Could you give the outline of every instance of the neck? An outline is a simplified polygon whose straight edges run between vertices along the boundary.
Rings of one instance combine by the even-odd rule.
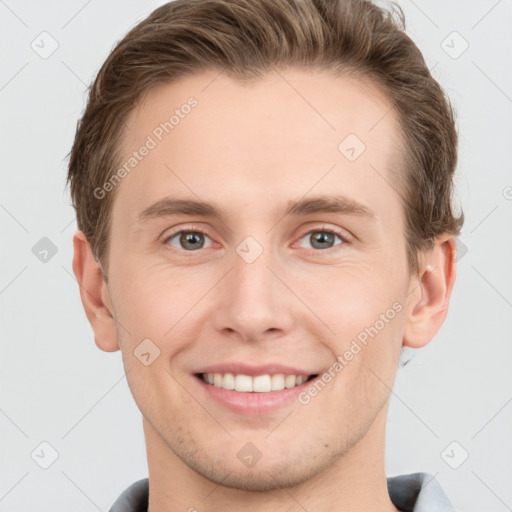
[[[384,463],[384,453],[387,407],[384,407],[367,433],[352,449],[337,460],[327,469],[309,480],[298,485],[269,491],[259,491],[255,492],[231,488],[208,480],[190,468],[177,457],[154,428],[144,419],[143,423],[147,449],[149,476],[149,512],[168,512],[187,511],[214,512],[220,510],[242,510],[246,512],[269,510],[275,512],[312,510],[354,512],[361,512],[371,510],[377,512],[397,512],[388,495]]]

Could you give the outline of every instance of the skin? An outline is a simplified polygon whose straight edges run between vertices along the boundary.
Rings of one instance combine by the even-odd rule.
[[[151,512],[190,510],[293,511],[297,510],[396,511],[387,493],[384,459],[386,415],[402,346],[418,348],[428,344],[444,322],[455,277],[455,241],[450,235],[440,236],[433,249],[420,255],[420,272],[411,276],[407,266],[403,213],[391,173],[402,152],[398,119],[381,91],[369,84],[321,71],[286,69],[245,84],[211,70],[154,88],[130,116],[122,151],[128,157],[169,114],[193,95],[199,103],[117,187],[112,213],[107,284],[82,231],[75,234],[73,268],[78,281],[84,309],[94,331],[96,345],[107,352],[121,349],[130,389],[142,413],[148,458]],[[191,373],[202,366],[228,361],[275,362],[323,373],[347,350],[356,336],[397,302],[403,308],[306,406],[295,401],[273,413],[250,417],[230,411],[207,397]],[[372,209],[374,220],[357,215],[325,212],[284,216],[286,202],[323,194],[342,194]],[[168,196],[213,202],[222,213],[222,220],[189,214],[138,222],[137,214],[163,197]],[[352,163],[337,148],[348,133],[357,134],[367,149]],[[250,265],[236,253],[237,246],[250,235],[264,248],[262,254]],[[193,250],[180,244],[175,232],[196,228],[205,232],[204,247]],[[132,352],[148,337],[161,352],[150,366],[143,365]],[[251,469],[242,464],[236,454],[250,440],[263,456]],[[311,236],[326,229],[338,231],[347,241],[334,237],[327,249],[318,249]]]

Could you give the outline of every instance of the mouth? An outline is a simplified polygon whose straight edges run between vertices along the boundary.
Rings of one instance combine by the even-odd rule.
[[[282,412],[284,408],[297,404],[297,397],[308,386],[312,380],[317,378],[319,373],[311,374],[298,370],[281,366],[249,367],[242,365],[226,365],[208,369],[192,374],[193,380],[209,404],[213,407],[219,406],[222,410],[235,413],[237,417],[262,417]]]
[[[302,385],[318,376],[318,374],[306,375],[282,374],[284,373],[254,375],[256,376],[228,373],[197,373],[194,375],[205,383],[214,387],[240,393],[268,393],[282,391],[286,389],[291,389]]]

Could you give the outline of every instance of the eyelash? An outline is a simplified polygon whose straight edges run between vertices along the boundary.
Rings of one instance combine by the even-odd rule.
[[[348,236],[335,229],[323,226],[323,227],[315,228],[305,232],[299,237],[299,241],[305,237],[314,233],[326,233],[334,235],[338,237],[341,241],[341,243],[325,249],[306,248],[304,249],[307,253],[324,254],[329,254],[334,251],[339,250],[343,245],[347,245],[351,243],[351,241]]]
[[[302,234],[299,238],[300,241],[306,236],[318,232],[331,234],[337,236],[343,242],[325,249],[305,248],[304,250],[310,253],[320,254],[319,253],[329,254],[338,247],[352,243],[346,234],[343,234],[339,231],[332,228],[324,227],[318,227],[310,230]],[[194,227],[190,229],[181,229],[164,238],[163,245],[170,245],[167,243],[178,235],[185,233],[199,233],[209,238],[209,236],[203,229]],[[187,255],[191,256],[200,251],[198,250],[189,251],[182,249],[172,248],[178,251],[185,253],[190,253]]]

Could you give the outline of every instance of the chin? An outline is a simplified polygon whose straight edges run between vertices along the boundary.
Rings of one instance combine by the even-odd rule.
[[[218,485],[242,491],[267,491],[278,490],[287,487],[291,487],[302,483],[308,480],[314,475],[311,467],[307,468],[307,473],[300,470],[291,471],[287,463],[281,463],[282,468],[273,466],[268,468],[263,466],[257,470],[241,470],[238,468],[226,468],[225,472],[219,468],[214,470],[208,474],[199,472],[210,481]]]
[[[207,461],[204,455],[198,459],[196,456],[190,457],[186,460],[182,458],[183,462],[196,472],[215,484],[242,491],[270,491],[299,485],[315,477],[332,465],[337,457],[333,453],[325,454],[321,457],[317,456],[309,458],[301,450],[295,457],[288,454],[280,460],[267,460],[263,457],[251,468],[246,468],[238,459],[232,460],[225,460],[225,456],[218,459],[213,465],[210,457]]]

